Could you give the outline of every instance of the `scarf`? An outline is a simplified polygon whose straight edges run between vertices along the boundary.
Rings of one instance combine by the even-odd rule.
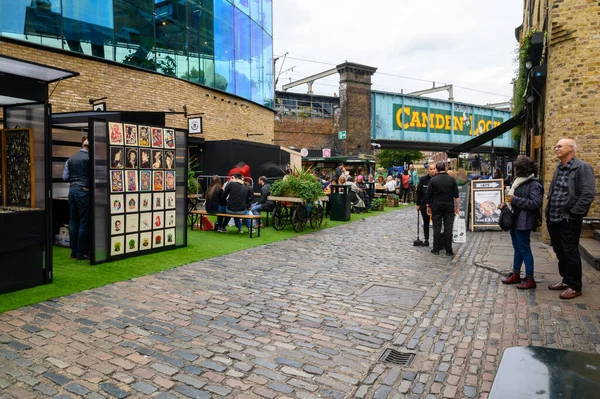
[[[517,177],[513,183],[507,195],[513,196],[516,189],[517,188],[521,185],[534,178],[534,174],[532,174],[526,177]],[[507,203],[507,205],[512,212],[514,210],[513,209],[510,203]]]

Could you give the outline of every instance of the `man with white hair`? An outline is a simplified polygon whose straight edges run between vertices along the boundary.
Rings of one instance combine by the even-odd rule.
[[[582,294],[582,264],[579,249],[579,242],[583,218],[588,212],[595,195],[595,187],[594,172],[591,166],[575,156],[577,149],[575,141],[564,137],[553,148],[560,161],[557,166],[548,191],[548,200],[546,210],[547,225],[553,249],[557,256],[559,271],[562,278],[561,282],[549,285],[549,290],[561,290],[560,299],[566,299],[576,298]]]

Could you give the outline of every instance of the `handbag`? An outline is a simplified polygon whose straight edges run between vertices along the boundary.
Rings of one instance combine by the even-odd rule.
[[[505,205],[501,210],[500,215],[498,221],[498,223],[500,227],[503,231],[509,231],[512,227],[514,223],[515,219],[515,217],[514,212],[510,209],[508,205]]]

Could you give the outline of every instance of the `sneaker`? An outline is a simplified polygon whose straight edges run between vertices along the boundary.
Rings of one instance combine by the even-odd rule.
[[[244,234],[244,233],[243,229],[238,229],[238,233],[240,234]]]
[[[430,245],[428,240],[425,240],[422,244],[423,247],[429,247],[429,245]]]
[[[432,248],[431,253],[435,255],[439,255],[440,253],[440,251],[438,250],[433,249]]]
[[[218,232],[223,233],[228,233],[228,230],[226,228],[222,228],[222,229],[217,230]]]
[[[90,256],[89,254],[85,254],[80,256],[79,256],[75,259],[80,260],[90,260]]]
[[[453,256],[454,254],[452,250],[448,251],[447,249],[446,254],[448,256]]]

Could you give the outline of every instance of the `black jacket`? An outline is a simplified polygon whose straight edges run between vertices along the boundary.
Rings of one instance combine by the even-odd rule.
[[[567,220],[571,217],[575,217],[582,218],[586,216],[595,197],[595,180],[593,168],[585,162],[576,158],[569,171],[568,180],[569,197],[567,202],[562,209],[563,218]],[[559,164],[556,168],[548,192],[548,198],[552,197],[558,173]],[[545,213],[548,218],[550,201],[547,201]]]
[[[264,211],[268,211],[273,209],[274,207],[273,201],[267,200],[267,198],[270,194],[270,184],[266,183],[268,184],[264,184],[261,188],[261,196],[258,202],[258,204],[263,204],[262,208]]]
[[[226,198],[227,204],[227,209],[234,211],[243,211],[247,209],[247,195],[248,191],[245,185],[241,183],[235,182],[229,182],[226,186],[224,190],[223,197]]]
[[[416,203],[418,205],[422,207],[426,207],[426,194],[429,182],[432,177],[428,174],[427,175],[420,177],[418,182],[416,196],[417,196]]]
[[[217,213],[220,202],[223,195],[223,189],[220,187],[216,187],[213,191],[211,196],[210,197],[207,195],[206,203],[205,204],[205,208],[208,213]]]
[[[455,198],[459,198],[459,192],[456,180],[451,176],[446,173],[437,173],[430,181],[426,193],[426,204],[430,205],[434,207],[437,205],[455,205]]]

